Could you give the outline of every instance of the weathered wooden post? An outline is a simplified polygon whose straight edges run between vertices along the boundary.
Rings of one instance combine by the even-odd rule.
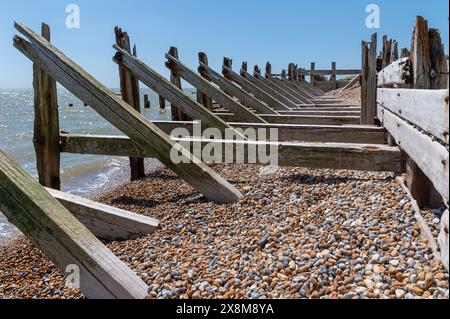
[[[159,106],[161,110],[165,110],[166,106],[166,100],[161,96],[159,96]]]
[[[332,67],[331,65],[333,73],[331,76],[331,86],[332,90],[336,90],[337,88],[337,79],[335,71],[336,73],[336,62],[332,62]]]
[[[445,57],[443,61],[440,56],[443,54],[442,46],[439,44],[440,50],[431,49],[430,41],[440,43],[440,36],[433,31],[430,33],[428,27],[428,23],[423,17],[417,16],[416,23],[413,32],[413,39],[411,53],[411,59],[413,67],[414,89],[443,89],[447,88],[445,82],[433,81],[432,76],[433,72],[432,63],[433,59],[437,64],[433,67],[440,69],[440,63],[446,64]],[[415,162],[408,158],[407,163],[407,185],[420,208],[427,206],[438,206],[441,202],[441,198],[438,194],[429,178],[425,175]],[[430,34],[433,34],[432,39],[430,39]],[[439,60],[442,62],[437,62]]]
[[[443,43],[442,44],[441,36],[439,30],[435,29],[430,29],[429,32],[430,54],[431,66],[431,74],[430,72],[431,80],[431,89],[448,89],[448,82],[449,78],[448,73],[448,65]]]
[[[293,81],[295,77],[294,71],[295,73],[295,68],[294,63],[290,63],[288,66],[288,79],[291,81]]]
[[[199,91],[197,91],[197,101],[208,109],[213,111],[213,103],[212,99],[205,94]],[[208,66],[209,65],[208,60],[207,54],[203,52],[199,52],[198,56],[199,58],[199,62],[200,62]],[[210,82],[209,76],[208,75],[203,68],[199,67],[198,70],[199,74],[205,79]]]
[[[315,70],[315,64],[313,61],[311,64],[311,71],[310,82],[313,86],[315,83],[315,78],[313,74]]]
[[[248,65],[246,61],[242,62],[242,68],[241,69],[246,72],[248,72]]]
[[[145,94],[144,97],[144,108],[149,109],[151,108],[151,104],[149,99],[149,95],[147,94]]]
[[[265,73],[266,73],[265,76],[268,80],[272,74],[272,67],[270,63],[271,62],[267,62],[266,64]]]
[[[255,65],[254,68],[254,74],[262,75],[261,74],[261,67],[260,69],[258,65]]]
[[[401,58],[410,57],[410,52],[408,48],[402,48],[401,53]]]
[[[120,88],[122,97],[123,100],[137,111],[140,112],[140,100],[139,83],[132,73],[124,67],[119,65]],[[145,177],[145,173],[144,158],[130,158],[131,176],[131,181],[139,180]],[[122,31],[120,28],[116,27],[115,29],[116,43],[119,47],[131,54],[131,46],[129,37],[127,33]],[[136,47],[133,47],[133,55],[137,56]]]
[[[392,39],[388,40],[387,34],[383,36],[382,47],[382,51],[381,55],[382,61],[382,69],[389,65],[390,64],[391,52],[392,43]]]
[[[413,32],[413,40],[411,52],[411,59],[413,67],[413,71],[414,87],[417,89],[431,89],[430,69],[431,70],[430,48],[429,37],[428,22],[422,17],[418,16],[416,19],[416,23]]]
[[[392,63],[397,60],[399,59],[398,44],[399,43],[395,40],[393,40],[390,52],[390,63]]]
[[[171,105],[172,119],[174,121],[188,121],[189,117],[178,109],[176,105]],[[168,65],[168,68],[171,70],[170,81],[173,84],[182,91],[181,78],[178,74],[173,71],[173,68]],[[170,55],[177,59],[179,58],[178,51],[179,50],[175,47],[171,47],[169,50],[169,55]],[[167,63],[169,64],[172,62],[168,61]]]
[[[232,70],[232,59],[225,57],[224,57],[223,61],[223,65],[231,70]],[[224,69],[223,72],[222,72],[225,78],[229,80],[232,80],[232,78]]]
[[[34,135],[33,140],[36,153],[37,164],[37,168],[41,185],[54,189],[59,190],[61,186],[60,175],[60,154],[59,135],[60,137],[58,106],[57,99],[57,89],[56,82],[36,64],[33,64],[34,109],[35,113],[34,126]],[[42,24],[42,36],[49,41],[51,38],[49,25]]]
[[[369,48],[369,43],[362,41],[362,63],[361,86],[361,125],[375,125],[376,107],[377,77],[377,59],[376,55],[377,49],[377,35],[376,33],[372,35],[370,46]]]

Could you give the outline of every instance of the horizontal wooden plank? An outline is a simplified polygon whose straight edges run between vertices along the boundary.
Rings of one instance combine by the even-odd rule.
[[[403,119],[415,125],[426,132],[434,136],[445,143],[449,143],[449,90],[429,90],[407,89],[378,89],[377,96],[377,103]]]
[[[357,116],[331,116],[309,115],[260,115],[266,122],[274,124],[298,124],[321,125],[334,125],[353,124],[357,124],[360,122],[360,118]],[[227,113],[217,113],[218,116],[227,122],[239,122],[239,118],[233,114]]]
[[[49,194],[35,179],[31,177],[17,164],[12,161],[0,149],[0,209],[12,224],[22,231],[55,265],[63,274],[68,275],[79,269],[79,282],[81,290],[88,299],[142,299],[146,297],[148,292],[148,287],[141,279],[106,247],[60,203]]]
[[[352,69],[332,70],[306,70],[298,69],[297,71],[297,75],[301,76],[302,75],[306,76],[315,75],[354,75],[361,74],[361,70],[359,69]]]
[[[255,130],[262,129],[270,130],[275,128],[278,132],[278,138],[280,142],[287,141],[322,142],[350,143],[367,144],[384,144],[385,136],[385,132],[384,128],[373,126],[351,125],[307,125],[285,124],[266,124],[244,123],[233,123],[232,121],[231,125],[237,129],[244,130],[250,128]],[[188,130],[193,137],[193,122],[156,121],[153,123],[170,136],[174,129],[182,128]],[[199,137],[203,134],[202,128],[200,130]]]
[[[445,147],[428,136],[422,133],[393,113],[378,105],[378,115],[382,121],[384,126],[400,148],[408,154],[408,155],[431,181],[448,206],[449,198],[449,152]]]
[[[411,74],[412,68],[410,58],[406,57],[393,62],[378,73],[378,78],[377,85],[380,87],[412,87],[412,83]]]
[[[84,225],[97,237],[105,240],[116,241],[136,239],[154,233],[160,222],[158,220],[117,208],[99,203],[94,201],[70,194],[47,188],[46,190],[65,207]]]
[[[173,141],[181,142],[200,143],[204,148],[206,144],[224,149],[231,148],[236,153],[242,155],[245,163],[249,163],[248,156],[248,150],[260,146],[265,146],[278,154],[278,165],[280,166],[359,170],[366,171],[389,171],[400,172],[401,168],[400,161],[400,150],[396,147],[383,145],[328,143],[305,143],[283,142],[249,141],[231,141],[200,139],[196,138],[184,139],[177,138]],[[151,153],[144,152],[127,137],[107,136],[64,135],[62,151],[80,154],[115,156],[154,157]],[[273,165],[268,163],[256,156],[256,163],[264,165]]]
[[[300,110],[287,111],[287,112],[280,111],[279,114],[282,115],[288,115],[292,116],[301,115],[325,116],[333,117],[336,116],[353,116],[357,117],[360,116],[361,110],[348,110],[344,109],[336,110],[324,110],[320,109],[312,110],[304,110],[300,109]]]

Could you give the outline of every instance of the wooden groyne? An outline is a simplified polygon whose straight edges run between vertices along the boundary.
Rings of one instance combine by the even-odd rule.
[[[448,92],[442,53],[439,49],[439,34],[432,30],[420,30],[426,25],[418,18],[413,46],[408,57],[399,57],[397,41],[384,39],[383,52],[377,57],[376,34],[370,43],[362,43],[362,68],[358,70],[338,70],[333,62],[330,70],[302,69],[293,63],[280,73],[273,73],[270,61],[266,64],[264,74],[258,65],[251,74],[245,61],[238,72],[234,71],[231,59],[225,57],[220,72],[210,68],[206,52],[199,52],[198,71],[182,63],[177,47],[171,47],[166,55],[166,65],[172,75],[167,80],[138,57],[136,46],[132,46],[129,35],[119,28],[115,28],[114,61],[119,69],[121,97],[118,97],[50,43],[50,29],[44,24],[41,36],[20,22],[14,25],[24,37],[14,36],[14,46],[34,63],[35,117],[34,137],[40,185],[22,171],[2,153],[0,157],[0,188],[7,190],[0,197],[0,206],[11,222],[17,226],[64,272],[68,264],[81,265],[82,291],[89,298],[145,298],[147,286],[129,269],[115,258],[97,239],[116,240],[131,239],[157,231],[158,221],[59,192],[60,184],[60,153],[120,156],[129,157],[133,181],[144,176],[143,158],[156,158],[210,201],[220,204],[236,203],[242,197],[241,193],[200,159],[191,161],[194,156],[189,147],[178,146],[198,144],[202,148],[218,146],[242,157],[245,164],[270,165],[259,157],[250,162],[248,153],[258,145],[276,149],[279,166],[322,168],[401,173],[408,173],[408,186],[420,205],[431,204],[435,196],[448,207]],[[56,83],[60,83],[122,132],[125,136],[102,136],[62,133],[58,117]],[[160,98],[160,107],[171,104],[172,122],[151,122],[140,113],[139,82],[152,89]],[[330,75],[330,89],[346,90],[361,83],[362,105],[353,105],[325,94],[328,89],[318,84],[324,75]],[[278,131],[278,140],[249,137],[244,132],[248,129]],[[442,252],[448,250],[448,211],[443,218],[443,233],[439,242]],[[232,132],[236,139],[202,137],[203,132],[213,127],[226,136],[224,132]],[[196,101],[181,89],[182,78],[197,90]],[[186,161],[179,164],[173,163],[170,154],[175,147]],[[189,138],[170,136],[177,127],[185,129],[192,134]],[[200,136],[194,134],[197,121],[202,121]],[[352,75],[349,81],[338,81],[339,75]],[[11,189],[16,190],[20,196],[8,196]],[[216,162],[227,163],[227,158],[219,157]],[[92,244],[96,249],[87,250]]]

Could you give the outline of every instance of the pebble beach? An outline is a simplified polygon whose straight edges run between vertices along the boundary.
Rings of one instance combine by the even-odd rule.
[[[195,299],[200,298],[239,299],[291,298],[332,299],[388,298],[393,299],[448,298],[448,275],[422,237],[407,195],[392,174],[297,168],[272,169],[248,165],[215,165],[214,169],[237,187],[244,195],[240,202],[230,205],[216,205],[208,201],[172,173],[161,166],[156,168],[142,181],[125,184],[97,198],[101,202],[162,220],[156,233],[137,240],[107,243],[108,247],[149,285],[149,299]],[[63,277],[45,257],[23,237],[0,249],[0,298],[83,298],[80,292],[65,287]]]
[[[160,228],[153,234],[137,240],[105,243],[113,252],[142,278],[149,286],[148,299],[365,299],[449,299],[449,276],[422,235],[409,197],[393,174],[321,169],[264,167],[253,165],[214,165],[213,169],[237,187],[244,195],[239,202],[229,205],[217,205],[208,201],[161,164],[153,166],[144,180],[124,184],[95,198],[100,202],[161,220]],[[0,248],[0,298],[46,298],[53,299],[84,298],[79,291],[66,287],[62,274],[23,236]],[[421,212],[435,238],[440,230],[437,221],[441,211],[426,210]],[[360,102],[358,86],[343,96],[346,101]],[[336,91],[329,94],[340,96]]]

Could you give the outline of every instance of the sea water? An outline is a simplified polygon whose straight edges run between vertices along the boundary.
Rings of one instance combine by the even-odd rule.
[[[0,149],[5,152],[33,177],[37,178],[36,160],[33,143],[34,101],[34,93],[32,89],[0,89]],[[69,154],[61,154],[61,174],[62,190],[69,193],[89,198],[97,194],[127,181],[130,177],[129,160],[126,158]],[[72,94],[60,86],[58,92],[58,105],[60,121],[60,130],[64,132],[83,134],[112,135],[123,135],[91,108],[87,106]],[[142,115],[151,120],[170,120],[170,106],[168,102],[165,110],[160,110],[158,97],[154,92],[147,89],[141,89],[141,106],[143,106],[143,95],[148,93],[151,104],[151,109],[142,109]],[[12,225],[8,224],[5,217],[0,213],[0,244],[6,238],[11,238],[16,231]],[[187,88],[186,93],[194,97],[195,91]],[[154,163],[154,161],[146,161],[146,169]],[[113,89],[114,93],[118,95],[119,89]]]

